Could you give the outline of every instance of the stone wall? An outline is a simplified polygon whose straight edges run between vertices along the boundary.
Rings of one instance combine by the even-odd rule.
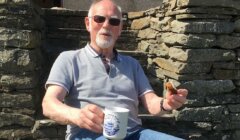
[[[240,1],[232,0],[214,0],[210,1],[206,0],[165,0],[161,6],[144,11],[124,13],[124,29],[117,45],[117,49],[122,53],[128,54],[136,58],[140,61],[154,88],[161,96],[164,90],[163,86],[166,81],[171,81],[179,87],[186,87],[189,91],[189,96],[187,104],[182,108],[166,115],[159,117],[155,117],[148,115],[146,111],[140,107],[140,112],[139,116],[143,119],[144,126],[167,133],[191,140],[217,140],[221,139],[228,140],[240,140],[240,63]],[[14,1],[6,0],[0,3],[0,13],[1,17],[0,26],[0,66],[0,139],[64,139],[65,131],[65,127],[43,117],[41,110],[41,100],[44,93],[44,83],[48,75],[51,65],[60,52],[67,50],[77,49],[83,47],[89,40],[89,35],[84,26],[84,18],[88,12],[82,11],[43,9],[39,9],[29,0]]]
[[[40,47],[42,42],[42,37],[44,22],[41,18],[42,10],[35,7],[33,3],[27,0],[15,1],[6,0],[4,1],[0,1],[0,68],[0,139],[23,139],[32,138],[31,130],[35,123],[37,111],[39,105],[42,97],[41,97],[43,90],[41,92],[41,77],[42,73],[41,64],[42,59],[40,51]]]
[[[115,0],[116,3],[121,6],[123,11],[125,12],[136,11],[141,11],[146,10],[157,5],[161,5],[161,4],[163,0]],[[62,3],[63,3],[62,7],[69,9],[76,10],[88,10],[93,0],[63,0]]]

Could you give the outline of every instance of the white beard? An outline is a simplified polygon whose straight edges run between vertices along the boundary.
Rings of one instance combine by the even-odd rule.
[[[104,29],[100,30],[97,34],[96,39],[96,43],[100,48],[105,49],[110,47],[114,45],[114,40],[112,36],[113,35],[112,32],[111,32],[107,30]],[[101,33],[106,33],[112,35],[107,38],[109,39],[101,39],[100,34]]]

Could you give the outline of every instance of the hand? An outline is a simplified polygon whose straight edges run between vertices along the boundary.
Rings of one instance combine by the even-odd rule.
[[[171,91],[168,91],[166,94],[166,98],[164,99],[163,106],[165,110],[171,110],[180,108],[187,100],[188,90],[186,89],[178,89],[176,95],[175,93],[171,93]]]
[[[73,118],[72,123],[79,126],[79,127],[84,128],[97,133],[102,133],[103,128],[102,127],[104,116],[104,114],[101,108],[95,105],[91,104],[88,105],[87,104],[84,108],[75,110],[73,110],[77,112],[71,112],[70,114],[74,116],[72,116]]]

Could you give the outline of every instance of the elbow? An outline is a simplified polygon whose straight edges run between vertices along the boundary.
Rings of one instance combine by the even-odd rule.
[[[48,108],[48,106],[47,108],[48,104],[46,100],[47,99],[43,99],[42,104],[42,112],[45,117],[49,117],[49,113]]]

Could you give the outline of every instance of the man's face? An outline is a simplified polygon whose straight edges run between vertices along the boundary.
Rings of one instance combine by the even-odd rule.
[[[91,17],[87,17],[85,23],[86,21],[86,26],[89,32],[90,32],[91,40],[91,45],[95,46],[95,45],[101,48],[107,48],[114,47],[114,45],[117,39],[121,33],[122,26],[121,17],[121,13],[120,13],[115,5],[109,1],[106,0],[98,3],[93,7]]]

